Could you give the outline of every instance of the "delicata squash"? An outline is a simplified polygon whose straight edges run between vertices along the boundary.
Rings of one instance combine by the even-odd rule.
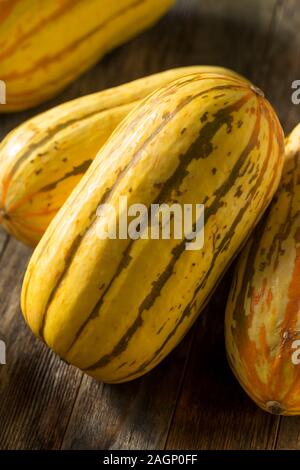
[[[250,240],[240,255],[226,311],[226,348],[230,365],[238,380],[249,395],[261,408],[274,414],[293,415],[300,414],[300,125],[298,125],[286,140],[286,158],[280,185],[266,216],[255,230]]]
[[[123,118],[145,97],[156,89],[184,75],[195,72],[218,72],[239,77],[234,72],[218,67],[194,66],[173,69],[136,80],[123,85],[79,98],[53,108],[27,121],[8,134],[0,146],[0,222],[9,233],[28,245],[35,246],[38,242],[52,219],[87,170],[100,148]]]
[[[162,16],[174,2],[173,0],[50,0],[42,2],[38,0],[0,0],[0,78],[6,85],[6,104],[1,105],[1,112],[17,111],[32,107],[48,99],[57,93],[95,63],[110,50],[123,43],[150,26]]]
[[[284,148],[283,132],[274,111],[259,90],[241,80],[223,75],[195,73],[177,80],[153,93],[125,118],[101,149],[88,170],[49,226],[33,255],[25,276],[22,292],[22,310],[26,321],[34,333],[45,341],[60,357],[101,381],[114,383],[128,381],[140,376],[154,367],[176,346],[194,322],[223,273],[269,203],[278,185],[282,171]],[[186,236],[165,238],[99,237],[99,227],[110,220],[111,212],[100,218],[97,210],[105,204],[114,209],[119,227],[122,214],[119,205],[121,196],[126,198],[128,207],[137,202],[149,208],[151,204],[204,204],[204,247],[199,250],[186,250]]]

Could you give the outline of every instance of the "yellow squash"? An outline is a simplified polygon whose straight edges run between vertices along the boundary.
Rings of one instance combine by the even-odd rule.
[[[153,75],[110,89],[79,98],[56,107],[37,116],[20,125],[7,136],[0,146],[0,221],[7,231],[26,244],[35,246],[54,216],[86,171],[100,148],[123,118],[144,98],[151,92],[177,78],[193,72],[217,72],[237,76],[234,72],[218,67],[195,66],[174,69]]]
[[[131,38],[151,25],[168,10],[175,0],[49,0],[41,2],[40,0],[0,0],[0,79],[6,83],[7,95],[6,104],[1,106],[1,112],[8,112],[30,108],[46,100],[56,94],[68,84],[95,63],[107,52]]]
[[[286,140],[286,157],[281,183],[266,216],[259,225],[240,256],[227,306],[226,319],[226,344],[228,358],[232,369],[242,386],[254,401],[263,409],[272,413],[288,415],[300,414],[300,124]]]
[[[25,276],[22,292],[22,312],[31,329],[65,360],[100,380],[115,383],[131,380],[149,371],[173,349],[191,326],[226,268],[270,201],[280,179],[283,162],[283,133],[274,111],[256,88],[232,77],[208,73],[189,75],[161,88],[146,99],[125,118],[102,148],[87,172],[51,223],[34,253]],[[118,230],[124,228],[124,207],[119,205],[125,198],[129,209],[134,204],[144,204],[148,209],[153,204],[178,204],[181,208],[186,204],[205,204],[204,249],[187,250],[185,237],[175,238],[173,230],[169,239],[141,238],[135,239],[117,235],[115,239],[101,237],[101,227],[111,224],[115,210]],[[193,209],[193,228],[196,223]]]

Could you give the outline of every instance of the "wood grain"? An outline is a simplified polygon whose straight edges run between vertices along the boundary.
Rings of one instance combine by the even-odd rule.
[[[201,342],[201,326],[194,339],[200,346],[193,344],[183,390],[178,403],[167,444],[167,448],[228,449],[270,449],[275,448],[300,449],[300,422],[298,418],[284,418],[272,417],[261,411],[248,399],[237,383],[233,384],[228,375],[228,367],[224,359],[225,355],[223,338],[222,309],[218,308],[214,309],[219,317],[221,328],[212,321]],[[299,50],[300,36],[295,37],[295,33],[300,27],[300,10],[297,0],[290,0],[286,2],[276,2],[273,9],[268,36],[262,45],[263,55],[253,69],[253,80],[264,90],[268,90],[267,96],[278,111],[282,122],[287,132],[299,121],[299,108],[291,104],[291,83],[297,76],[296,70],[300,69]],[[197,352],[200,357],[210,358],[201,368],[201,378],[194,372],[198,364],[196,358]],[[192,402],[195,408],[190,414],[190,422],[187,422],[186,411]],[[199,389],[199,396],[195,403],[194,392]],[[213,302],[209,307],[213,310]],[[219,397],[220,389],[223,393]],[[218,294],[222,293],[220,287]],[[202,386],[203,376],[205,379]]]
[[[294,105],[291,98],[292,94],[292,82],[297,79],[300,80],[300,4],[298,0],[281,0],[277,2],[272,22],[272,27],[269,34],[268,45],[266,50],[261,72],[259,75],[258,85],[262,87],[265,92],[267,97],[275,108],[287,134],[300,121],[300,105]]]
[[[31,334],[21,317],[19,305],[19,293],[30,250],[9,238],[0,229],[0,338],[7,342],[7,365],[0,367],[0,448],[27,449],[164,449],[245,449],[300,448],[300,418],[278,418],[263,413],[249,400],[232,375],[226,363],[223,341],[223,320],[225,303],[231,276],[229,272],[219,287],[205,312],[178,348],[157,368],[142,378],[127,384],[111,386],[101,384],[63,363]],[[287,132],[299,119],[300,106],[291,105],[291,82],[300,77],[300,0],[221,0],[178,0],[175,7],[154,27],[129,43],[117,49],[65,90],[61,95],[36,109],[14,115],[0,115],[0,139],[18,124],[37,113],[64,101],[172,67],[196,64],[214,64],[232,68],[245,75],[263,89],[277,109]]]
[[[72,408],[81,376],[80,372],[68,367],[63,363],[29,332],[20,314],[19,303],[20,288],[27,260],[30,251],[11,239],[7,245],[1,260],[0,295],[1,300],[0,317],[0,337],[5,340],[7,347],[7,364],[0,369],[0,415],[1,419],[0,434],[0,449],[17,449],[59,448]]]
[[[229,272],[223,280],[208,306],[204,315],[200,317],[196,329],[181,395],[179,399],[166,446],[167,449],[270,449],[274,447],[279,419],[263,412],[248,398],[234,378],[227,364],[223,338],[224,307],[226,301],[231,280],[231,272]]]
[[[81,385],[77,401],[63,443],[63,449],[163,449],[166,441],[170,424],[180,388],[191,343],[191,334],[182,343],[161,365],[142,378],[126,384],[118,385],[99,384],[93,379],[85,377]],[[83,415],[89,418],[83,420]]]

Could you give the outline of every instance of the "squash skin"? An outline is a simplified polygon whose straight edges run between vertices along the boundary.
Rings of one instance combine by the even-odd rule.
[[[0,222],[9,233],[27,245],[36,246],[54,216],[82,177],[101,147],[124,117],[144,98],[156,89],[184,75],[196,72],[214,72],[227,74],[242,78],[233,71],[218,67],[206,66],[193,66],[174,69],[145,77],[125,84],[76,99],[53,108],[25,122],[9,133],[0,146]]]
[[[6,104],[1,106],[1,112],[19,111],[33,107],[55,95],[81,74],[93,65],[106,53],[127,41],[156,22],[173,4],[175,0],[120,0],[116,2],[109,0],[53,0],[43,3],[43,8],[38,0],[2,0],[0,15],[0,79],[6,83],[7,91]]]
[[[227,305],[225,326],[227,355],[231,368],[248,395],[264,410],[274,414],[293,415],[300,414],[300,364],[293,364],[292,357],[296,352],[293,342],[300,339],[300,314],[299,310],[300,294],[299,282],[300,258],[299,231],[300,219],[300,126],[299,124],[286,140],[286,157],[281,182],[265,218],[260,223],[245,248],[240,255]]]
[[[190,75],[171,83],[151,95],[125,119],[102,148],[87,172],[51,223],[35,251],[27,269],[22,290],[22,310],[26,321],[34,333],[67,362],[73,364],[99,380],[112,383],[126,382],[144,374],[156,365],[177,345],[196,319],[216,284],[269,203],[279,183],[283,162],[283,133],[275,113],[269,104],[252,86],[234,78],[208,73]],[[95,214],[100,203],[109,203],[117,207],[120,195],[128,197],[128,205],[138,202],[149,206],[152,202],[205,203],[205,248],[198,251],[185,251],[185,240],[122,240],[100,240],[97,235],[99,220]]]

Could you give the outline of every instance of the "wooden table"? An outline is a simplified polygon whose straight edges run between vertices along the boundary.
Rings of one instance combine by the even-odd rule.
[[[112,386],[99,383],[64,363],[34,337],[25,325],[20,313],[19,298],[22,279],[30,254],[29,250],[0,231],[0,339],[5,339],[7,346],[7,365],[0,367],[0,448],[5,449],[280,449],[300,449],[300,418],[277,417],[264,413],[251,402],[235,380],[226,363],[223,340],[223,323],[224,309],[231,273],[227,274],[205,312],[185,339],[165,361],[148,375],[131,383]],[[300,78],[300,0],[180,0],[174,8],[152,29],[110,54],[95,67],[74,83],[57,98],[37,109],[24,113],[0,116],[0,137],[4,136],[12,128],[34,114],[66,100],[172,67],[196,64],[212,64],[230,67],[245,75],[263,89],[277,110],[287,133],[300,119],[300,107],[291,103],[291,82]]]

